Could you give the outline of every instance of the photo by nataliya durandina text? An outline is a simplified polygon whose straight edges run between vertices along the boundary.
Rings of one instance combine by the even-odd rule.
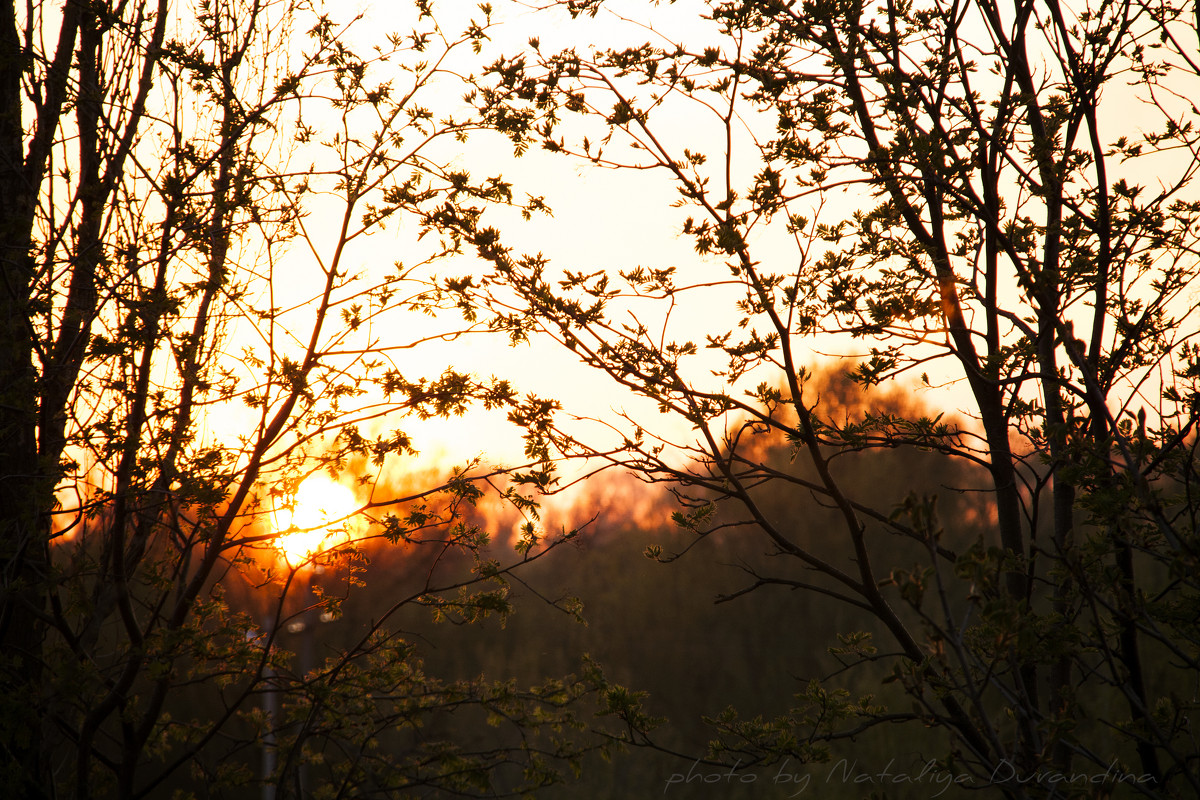
[[[819,785],[848,784],[886,786],[927,786],[930,790],[930,797],[938,797],[952,786],[984,787],[1016,784],[1048,787],[1068,785],[1110,786],[1123,783],[1142,785],[1154,783],[1154,777],[1128,772],[1114,760],[1104,772],[1065,772],[1047,769],[1024,771],[1008,760],[1001,761],[988,775],[980,776],[948,770],[932,759],[908,769],[897,769],[894,759],[881,769],[869,769],[860,766],[857,761],[843,758],[834,763],[828,770],[803,770],[786,758],[777,769],[759,772],[739,769],[740,761],[727,768],[703,764],[698,758],[685,773],[673,773],[665,781],[664,793],[669,793],[674,787],[692,785],[709,785],[715,787],[752,784],[784,790],[785,797],[797,796]]]

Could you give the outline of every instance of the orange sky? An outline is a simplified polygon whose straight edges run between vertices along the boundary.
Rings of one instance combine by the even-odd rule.
[[[555,215],[524,222],[515,214],[496,213],[492,218],[516,252],[544,252],[554,268],[586,272],[677,265],[681,282],[715,280],[729,275],[719,259],[697,257],[690,240],[678,234],[687,211],[670,207],[678,195],[667,173],[616,171],[571,161],[536,150],[517,160],[506,142],[486,135],[474,138],[460,156],[443,149],[445,156],[480,177],[483,169],[512,180],[518,194],[544,195]],[[669,437],[688,439],[690,431],[678,419],[661,416],[646,403],[616,389],[606,377],[578,365],[573,355],[551,343],[537,342],[512,348],[502,336],[473,334],[451,342],[432,342],[388,356],[407,375],[435,376],[450,365],[483,377],[494,375],[512,380],[520,391],[559,398],[571,413],[613,419],[615,411],[628,410]],[[503,414],[472,411],[461,418],[385,420],[379,428],[399,427],[410,433],[422,455],[418,465],[458,463],[481,455],[488,464],[522,461],[520,432],[504,420]],[[610,17],[572,22],[562,12],[550,15],[515,12],[496,31],[493,52],[521,44],[535,31],[547,52],[566,43],[618,41],[618,29],[630,27]],[[316,253],[294,246],[286,264],[287,279],[279,282],[280,304],[303,299],[320,280],[319,259],[327,259],[336,244],[337,214],[315,213],[308,222]],[[429,248],[416,240],[410,221],[391,222],[386,229],[358,241],[347,251],[346,266],[377,277],[398,259],[410,264]],[[704,334],[728,330],[737,320],[730,295],[724,289],[700,293],[672,312],[666,337],[696,341],[703,348]],[[666,137],[681,147],[717,154],[724,145],[723,131],[712,112],[698,112],[692,103],[680,103],[676,116],[666,115]],[[392,314],[380,318],[370,331],[386,347],[462,326],[454,315],[435,320],[415,315]],[[668,4],[649,12],[647,4],[630,2],[628,8],[639,16],[654,13],[662,30],[684,38],[702,35],[693,4]],[[368,38],[391,26],[405,31],[407,20],[396,17],[393,4],[365,3],[357,34]],[[797,260],[794,245],[774,227],[760,233],[755,245],[758,258],[777,258],[786,269]],[[824,354],[863,354],[869,344],[825,337],[810,341],[812,362]],[[209,424],[214,435],[242,427],[253,415],[232,407]],[[631,303],[630,310],[655,331],[663,324],[662,304]],[[743,147],[734,163],[734,183],[744,183],[760,166],[744,157],[754,150]],[[919,390],[943,408],[966,406],[962,392]],[[833,220],[853,209],[855,197],[833,195],[824,215]],[[717,359],[694,358],[691,372],[698,382],[714,383],[707,371],[721,366]],[[468,256],[432,268],[440,274],[484,269]],[[754,375],[747,383],[778,379],[777,375]],[[303,330],[304,309],[294,312],[298,330]],[[636,32],[646,39],[654,33],[643,27]],[[929,370],[935,384],[942,380],[934,367]]]

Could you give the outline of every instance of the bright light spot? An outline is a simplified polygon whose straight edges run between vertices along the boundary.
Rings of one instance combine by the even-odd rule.
[[[305,480],[298,489],[292,509],[280,509],[275,526],[281,531],[297,530],[280,534],[275,541],[275,546],[293,566],[302,563],[315,553],[344,542],[349,538],[346,518],[359,507],[352,491],[323,475],[314,475]]]

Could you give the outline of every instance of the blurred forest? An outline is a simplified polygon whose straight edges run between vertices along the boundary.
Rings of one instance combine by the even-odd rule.
[[[415,606],[393,623],[392,632],[420,647],[427,672],[451,680],[486,676],[522,685],[583,669],[583,659],[592,659],[614,683],[645,694],[645,709],[663,722],[650,737],[612,757],[589,756],[579,778],[537,792],[543,798],[682,797],[787,797],[805,786],[810,797],[859,798],[884,789],[894,798],[927,797],[946,788],[926,766],[943,745],[932,731],[923,739],[909,727],[898,737],[885,726],[833,745],[823,764],[748,763],[731,778],[728,768],[706,762],[707,745],[718,733],[710,721],[731,705],[744,717],[774,717],[811,679],[828,679],[853,694],[902,699],[898,686],[883,683],[889,669],[886,658],[870,664],[836,652],[855,631],[878,632],[871,616],[837,601],[784,587],[763,586],[755,589],[747,568],[764,566],[774,557],[763,551],[761,540],[736,527],[699,537],[672,524],[676,503],[666,490],[614,472],[590,480],[563,522],[569,528],[587,523],[576,539],[525,571],[510,590],[515,612],[506,618],[492,617],[464,630]],[[963,548],[988,535],[988,495],[976,491],[982,476],[937,453],[897,448],[844,455],[839,466],[851,487],[874,498],[880,507],[900,507],[918,497],[935,498],[946,527],[942,545]],[[283,646],[299,653],[308,647],[332,656],[347,649],[390,598],[418,592],[431,558],[427,552],[380,544],[370,548],[361,586],[348,587],[345,573],[331,571],[316,577],[328,595],[344,597],[339,618],[318,625],[315,644],[297,632],[280,638]],[[835,511],[806,491],[761,498],[778,522],[837,564],[853,560],[852,547],[837,531]],[[832,412],[852,421],[870,413],[921,413],[918,400],[894,387],[864,392],[835,365],[819,375],[820,393]],[[465,711],[421,730],[420,736],[471,746],[497,737],[477,716]],[[905,571],[927,559],[922,546],[894,535],[881,548],[880,563]],[[763,463],[802,473],[786,440],[763,441]],[[510,529],[516,515],[478,509],[471,521],[492,532]],[[884,770],[915,776],[912,785],[855,784],[854,778]],[[254,598],[239,576],[230,576],[230,597]],[[570,597],[583,604],[583,623],[559,607]],[[654,560],[644,553],[653,544],[664,553]],[[508,549],[498,535],[496,550]],[[395,739],[380,746],[405,746]]]

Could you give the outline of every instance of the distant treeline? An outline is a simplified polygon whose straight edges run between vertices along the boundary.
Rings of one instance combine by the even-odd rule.
[[[677,797],[786,797],[805,789],[822,797],[855,798],[886,787],[892,797],[924,797],[945,789],[951,774],[930,764],[946,744],[920,728],[883,726],[853,740],[832,743],[827,762],[743,763],[734,770],[708,762],[707,745],[719,732],[710,721],[733,707],[741,719],[775,716],[813,679],[829,678],[855,696],[873,695],[880,704],[907,703],[898,687],[886,682],[893,658],[883,649],[869,662],[846,651],[846,639],[857,632],[877,633],[871,616],[836,599],[782,585],[756,585],[755,575],[769,575],[773,558],[760,537],[735,525],[700,538],[671,523],[677,506],[670,492],[612,473],[592,481],[572,512],[576,520],[592,519],[575,540],[521,573],[510,589],[516,613],[469,626],[435,622],[417,605],[405,607],[388,628],[417,647],[429,672],[447,678],[511,678],[521,685],[580,670],[585,656],[595,660],[615,682],[647,694],[646,709],[665,720],[648,745],[629,748],[611,761],[595,757],[578,780],[539,793],[546,798]],[[989,494],[974,492],[980,475],[940,454],[904,448],[846,454],[834,461],[844,485],[880,507],[900,507],[916,498],[934,498],[945,531],[940,544],[953,549],[989,537]],[[384,611],[384,600],[415,591],[432,564],[430,550],[371,544],[361,585],[348,586],[345,575],[333,570],[315,578],[326,594],[346,596],[338,619],[316,626],[315,656],[345,647]],[[834,510],[804,490],[764,497],[761,504],[829,561],[849,565],[854,551],[839,536]],[[866,407],[859,389],[831,372],[821,393],[826,404],[847,416],[912,412],[910,396],[898,392],[877,397]],[[408,735],[483,743],[497,733],[475,717],[446,715],[439,724]],[[895,570],[913,570],[929,560],[920,543],[883,533],[876,562]],[[764,461],[779,470],[796,470],[789,442],[763,437]],[[473,523],[498,529],[496,548],[506,547],[511,520],[498,520],[480,511]],[[572,597],[582,601],[584,625],[554,605]],[[301,652],[302,633],[283,643]],[[624,513],[630,498],[637,498],[637,515]],[[657,560],[646,556],[648,546],[662,548]],[[244,588],[229,595],[250,598]],[[404,737],[388,737],[395,747]]]

